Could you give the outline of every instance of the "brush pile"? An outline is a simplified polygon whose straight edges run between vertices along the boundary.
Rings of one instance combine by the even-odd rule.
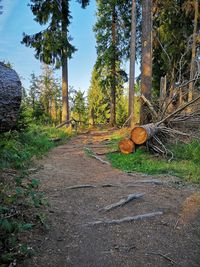
[[[167,149],[166,144],[170,142],[184,141],[186,142],[193,138],[199,138],[198,131],[199,133],[200,117],[200,109],[197,108],[200,102],[200,95],[198,94],[194,99],[186,103],[181,104],[180,106],[170,113],[169,112],[169,107],[172,101],[168,101],[168,104],[161,108],[159,112],[155,111],[152,104],[141,95],[141,98],[151,114],[153,122],[145,125],[136,126],[131,130],[130,137],[119,142],[119,148],[121,152],[125,154],[134,153],[137,148],[146,145],[147,149],[168,157],[173,158],[172,152]]]

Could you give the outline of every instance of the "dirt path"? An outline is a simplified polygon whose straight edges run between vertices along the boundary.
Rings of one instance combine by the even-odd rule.
[[[83,150],[83,146],[91,147],[101,139],[105,140],[106,136],[93,133],[80,136],[73,139],[68,143],[52,150],[46,158],[41,161],[43,168],[32,176],[41,179],[42,189],[45,193],[50,204],[48,210],[50,229],[45,235],[34,233],[34,239],[30,235],[31,245],[36,248],[37,254],[19,266],[41,267],[45,266],[60,267],[131,267],[150,266],[154,267],[167,266],[178,266],[185,267],[200,266],[200,224],[199,199],[197,195],[197,188],[189,185],[182,186],[172,177],[158,177],[163,181],[171,181],[167,185],[141,184],[132,188],[126,185],[138,180],[152,179],[153,178],[137,174],[131,176],[87,156]],[[89,222],[101,219],[115,219],[162,210],[163,215],[138,221],[116,225],[107,225],[85,226]],[[108,212],[99,212],[99,209],[107,205],[118,201],[123,197],[133,193],[145,193],[144,197]],[[92,184],[98,186],[95,188],[88,188],[72,190],[66,187],[81,184]],[[105,184],[118,184],[118,187],[101,187]]]

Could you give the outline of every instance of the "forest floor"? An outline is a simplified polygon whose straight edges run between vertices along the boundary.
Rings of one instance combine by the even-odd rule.
[[[30,177],[41,180],[41,186],[40,190],[44,192],[49,204],[47,211],[49,229],[43,232],[38,228],[34,229],[27,238],[30,246],[36,250],[35,255],[17,266],[30,267],[56,266],[63,267],[130,267],[150,266],[154,267],[175,266],[185,267],[200,266],[200,205],[199,188],[193,184],[183,183],[179,178],[167,176],[149,176],[135,173],[132,176],[88,156],[83,147],[91,148],[95,152],[101,152],[106,149],[99,144],[108,137],[107,133],[101,132],[92,132],[72,138],[68,143],[55,148],[43,159],[38,162],[42,167]],[[104,219],[118,219],[129,216],[133,216],[159,211],[164,214],[141,220],[113,225],[88,225],[89,222]],[[108,212],[98,211],[103,207],[116,202],[132,193],[144,193],[143,197]],[[84,184],[94,185],[97,187],[89,188],[70,189],[67,187]],[[162,183],[141,183],[147,180],[158,179]],[[126,186],[131,183],[137,183],[132,187]]]

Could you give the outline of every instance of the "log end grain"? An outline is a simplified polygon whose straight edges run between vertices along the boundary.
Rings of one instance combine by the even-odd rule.
[[[132,140],[128,139],[123,139],[125,140],[121,140],[118,145],[121,152],[121,153],[125,154],[129,154],[134,152],[135,150],[135,145]]]
[[[148,134],[145,128],[137,126],[138,127],[133,128],[131,132],[131,139],[135,144],[139,145],[143,144],[147,141],[148,137]]]

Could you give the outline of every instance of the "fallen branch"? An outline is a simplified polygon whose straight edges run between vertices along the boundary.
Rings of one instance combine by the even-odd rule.
[[[75,189],[88,188],[96,188],[96,186],[94,185],[88,184],[85,184],[81,185],[76,185],[65,188],[68,189]]]
[[[73,121],[72,120],[68,120],[64,122],[63,122],[60,124],[56,126],[56,129],[60,128],[67,124],[69,124]]]
[[[132,183],[128,184],[127,186],[131,187],[129,186],[135,186],[135,184],[141,184],[145,183],[150,184],[160,185],[164,184],[164,182],[157,179],[147,179],[143,180],[137,180]],[[130,176],[135,176],[133,173],[133,175],[130,173],[127,174]]]
[[[175,115],[179,113],[185,109],[189,106],[193,104],[200,99],[200,96],[197,97],[189,102],[182,106],[176,110],[160,121],[155,125],[158,126],[165,122],[166,121],[171,118]]]
[[[153,106],[149,100],[142,94],[140,97],[144,103],[145,104],[146,104],[153,116],[154,117],[157,119],[158,118],[158,114],[155,110]]]
[[[157,255],[162,257],[169,261],[173,264],[177,263],[173,260],[173,259],[168,257],[168,256],[163,254],[159,252],[149,252],[145,254],[148,255],[152,255],[150,254],[155,255]]]
[[[107,225],[119,224],[129,222],[140,220],[141,220],[154,217],[154,216],[161,215],[164,213],[160,211],[157,212],[155,212],[143,214],[130,217],[125,217],[120,219],[112,220],[101,220],[87,223],[86,226],[92,225],[90,226],[92,226],[104,224]]]
[[[144,194],[142,193],[137,193],[135,194],[130,194],[125,198],[122,199],[116,203],[111,204],[99,210],[100,211],[109,211],[118,207],[124,206],[126,204],[133,200],[138,199],[144,196]]]
[[[110,165],[110,163],[109,162],[102,159],[96,155],[95,154],[95,153],[88,148],[86,147],[84,147],[85,150],[89,152],[89,156],[90,156],[98,160],[104,164]]]
[[[114,187],[118,187],[121,185],[117,184],[116,185],[112,184],[106,184],[98,185],[86,184],[82,184],[80,185],[76,185],[70,186],[65,189],[69,190],[67,189],[73,189],[71,190],[75,189],[90,188],[95,188],[100,187],[105,188]]]
[[[109,153],[116,153],[120,151],[118,150],[112,150],[114,151],[101,152],[96,152],[96,155],[105,155]]]

